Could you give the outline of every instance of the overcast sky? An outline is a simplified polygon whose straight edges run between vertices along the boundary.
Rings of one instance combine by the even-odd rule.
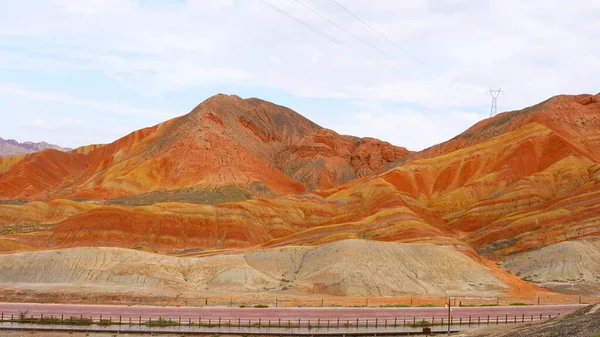
[[[600,89],[600,0],[337,0],[340,4],[383,35],[378,34],[331,0],[263,0],[312,26],[313,31],[260,0],[23,0],[2,2],[0,13],[0,137],[37,141],[43,140],[69,147],[110,142],[134,130],[186,113],[201,101],[219,92],[247,97],[259,97],[291,108],[317,123],[341,133],[379,138],[415,151],[447,140],[489,114],[488,88],[502,86],[505,92],[499,99],[499,111],[519,109],[562,93],[598,93]],[[314,12],[344,28],[337,27]]]

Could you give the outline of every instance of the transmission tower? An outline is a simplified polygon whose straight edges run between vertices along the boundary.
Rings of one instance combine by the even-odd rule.
[[[488,92],[492,98],[492,102],[491,106],[490,117],[492,117],[497,114],[497,99],[501,93],[503,93],[501,86],[499,89],[493,90],[492,91],[491,86]]]

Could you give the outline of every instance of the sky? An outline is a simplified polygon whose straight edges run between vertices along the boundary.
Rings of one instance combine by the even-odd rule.
[[[4,0],[0,6],[0,137],[28,141],[47,141],[72,148],[93,143],[109,143],[133,131],[187,113],[206,98],[218,93],[260,98],[289,107],[322,126],[344,134],[378,138],[416,151],[448,140],[490,114],[489,88],[503,87],[503,93],[498,100],[498,112],[520,109],[559,94],[599,93],[600,85],[600,1],[594,0],[368,0],[229,0]]]

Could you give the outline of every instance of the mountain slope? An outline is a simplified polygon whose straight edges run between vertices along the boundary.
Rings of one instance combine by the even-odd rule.
[[[0,250],[11,251],[90,246],[110,246],[180,254],[210,252],[216,254],[249,249],[295,246],[319,246],[350,239],[439,245],[461,253],[482,266],[496,268],[490,260],[498,262],[516,259],[521,254],[561,242],[600,236],[600,157],[600,102],[598,95],[557,96],[525,110],[504,113],[479,123],[452,140],[418,153],[413,153],[373,139],[359,139],[320,128],[287,109],[256,99],[243,100],[232,96],[216,96],[204,102],[189,114],[132,134],[112,144],[62,153],[50,150],[27,156],[0,175],[0,189],[7,199],[34,197],[91,197],[95,199],[68,206],[61,201],[54,209],[69,209],[71,213],[47,214],[41,210],[52,208],[44,202],[38,217],[18,217],[19,211],[32,212],[32,205],[0,205],[0,222],[19,228],[45,223],[47,227],[37,230],[14,230],[0,237]],[[179,196],[208,189],[221,191],[234,188],[255,196],[254,200],[221,200],[210,205],[195,205],[176,202],[157,203],[151,201],[186,201]],[[143,205],[134,199],[146,192]]]
[[[229,186],[252,194],[294,194],[310,189],[336,186],[362,175],[370,174],[386,164],[409,153],[406,149],[395,147],[377,140],[342,136],[322,128],[289,109],[254,98],[245,100],[235,96],[217,95],[206,100],[188,114],[155,126],[137,131],[110,144],[80,149],[63,154],[47,151],[31,155],[11,167],[0,176],[0,199],[26,198],[36,199],[85,197],[92,198],[115,198],[156,191],[194,188],[201,192]]]

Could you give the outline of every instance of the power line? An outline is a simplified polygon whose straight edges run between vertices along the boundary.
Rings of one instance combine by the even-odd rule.
[[[293,0],[312,12],[327,21],[335,26],[341,30],[347,33],[363,43],[364,44],[370,47],[384,55],[389,58],[391,58],[385,52],[375,46],[364,40],[358,36],[339,25],[325,16],[303,3],[302,1],[298,0]]]
[[[394,42],[383,34],[367,23],[360,18],[345,7],[335,0],[330,0],[333,2],[345,11],[351,15],[362,23],[380,36],[412,58],[418,62],[422,64],[422,62],[406,50]]]
[[[302,25],[316,33],[320,34],[329,40],[355,53],[360,56],[364,59],[369,60],[369,59],[360,53],[356,50],[346,44],[330,35],[316,28],[302,20],[283,10],[277,7],[265,0],[258,0],[269,6],[273,9]]]

